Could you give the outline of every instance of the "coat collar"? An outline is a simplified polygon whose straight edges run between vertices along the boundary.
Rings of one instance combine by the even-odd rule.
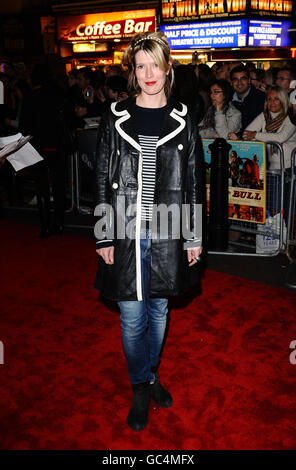
[[[135,128],[135,123],[133,119],[135,112],[136,101],[135,98],[128,98],[128,99],[118,103],[112,103],[111,108],[112,113],[116,118],[115,123],[115,127],[119,134],[137,150],[140,152],[141,148]],[[186,122],[184,118],[187,113],[187,106],[179,102],[172,98],[168,99],[166,114],[164,120],[164,125],[161,131],[157,145],[157,148],[172,139],[184,129]]]

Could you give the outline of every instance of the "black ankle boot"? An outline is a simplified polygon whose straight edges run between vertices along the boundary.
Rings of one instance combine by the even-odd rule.
[[[127,417],[127,422],[130,427],[135,431],[140,431],[144,429],[148,423],[148,413],[150,401],[150,382],[143,382],[145,383],[132,384],[133,394],[133,399],[130,411]]]
[[[154,374],[155,378],[153,383],[150,383],[150,395],[152,399],[159,407],[166,408],[172,406],[172,401],[173,403],[172,397],[168,391],[161,385],[159,376],[155,369],[151,369]]]

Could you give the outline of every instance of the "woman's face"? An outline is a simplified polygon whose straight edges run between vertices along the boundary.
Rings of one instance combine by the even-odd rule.
[[[224,95],[222,89],[222,88],[217,85],[214,84],[211,88],[210,96],[211,98],[212,105],[221,107],[223,105],[224,99]]]
[[[145,51],[142,50],[137,52],[135,56],[135,61],[136,67],[135,72],[137,79],[139,85],[142,93],[148,95],[152,96],[165,94],[164,87],[166,81],[166,77],[168,72],[161,70],[152,57]]]
[[[267,107],[270,112],[276,113],[281,111],[282,109],[282,105],[279,99],[278,95],[276,91],[272,90],[272,91],[268,93],[267,98]]]

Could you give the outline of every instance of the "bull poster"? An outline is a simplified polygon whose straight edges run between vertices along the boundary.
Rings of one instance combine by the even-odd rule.
[[[265,145],[263,142],[249,141],[231,141],[227,141],[231,146],[229,153],[229,168],[228,191],[228,213],[229,219],[245,222],[250,222],[258,224],[264,224],[266,211],[266,168]],[[202,139],[206,169],[207,205],[207,213],[209,210],[210,188],[211,160],[211,153],[209,146],[215,139]]]

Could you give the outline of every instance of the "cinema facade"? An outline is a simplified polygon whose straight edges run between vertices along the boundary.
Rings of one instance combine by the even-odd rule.
[[[177,0],[154,0],[147,2],[97,1],[72,3],[66,2],[53,5],[53,17],[41,18],[43,39],[50,36],[49,32],[54,30],[56,51],[65,63],[67,71],[87,65],[94,67],[121,63],[124,51],[134,34],[139,32],[160,30],[164,31],[169,40],[173,58],[182,63],[190,63],[195,50],[199,61],[210,64],[217,61],[240,60],[245,62],[252,61],[259,67],[267,69],[272,65],[281,65],[296,54],[296,47],[293,18],[296,12],[293,0]]]

